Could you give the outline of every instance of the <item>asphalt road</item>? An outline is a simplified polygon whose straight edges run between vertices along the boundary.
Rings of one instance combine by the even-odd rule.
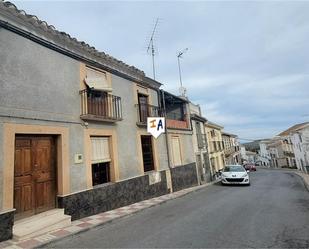
[[[90,230],[86,232],[49,245],[49,247],[66,248],[151,248],[157,247],[162,248],[194,248],[198,247],[223,248],[309,248],[309,193],[305,188],[301,178],[291,172],[260,169],[256,172],[251,173],[251,186],[229,186],[213,185],[198,191],[155,207],[147,209],[130,217],[123,218],[112,223]]]

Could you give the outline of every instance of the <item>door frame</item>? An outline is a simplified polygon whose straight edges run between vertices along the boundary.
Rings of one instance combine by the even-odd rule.
[[[57,136],[55,135],[39,134],[15,134],[15,143],[17,139],[27,139],[31,141],[44,139],[50,139],[52,140],[51,153],[51,160],[52,167],[54,171],[54,180],[55,182],[53,188],[54,194],[53,199],[54,205],[53,209],[58,207],[57,197],[58,193],[57,178],[58,173],[57,170],[57,153],[56,146]],[[33,196],[34,200],[33,198],[34,205],[32,214],[29,215],[20,213],[20,214],[15,213],[15,220],[23,219],[42,212],[37,212],[38,211],[38,207],[36,205],[37,200],[36,199],[36,194],[37,196],[36,189],[35,180],[33,180],[32,183],[34,185],[33,192],[34,190]],[[34,147],[31,146],[31,156],[33,156],[33,152]],[[15,152],[14,153],[14,171],[15,169]],[[15,188],[15,176],[14,174],[14,190]],[[31,157],[31,164],[33,164],[33,160]],[[14,192],[13,194],[13,199],[15,199]],[[16,151],[16,142],[15,144],[15,149]],[[49,210],[44,210],[43,212],[47,211]],[[33,169],[32,172],[34,172]]]
[[[3,153],[4,157],[3,164],[3,195],[2,210],[14,210],[14,167],[15,145],[15,135],[45,135],[56,136],[55,147],[57,157],[56,160],[56,164],[57,176],[56,176],[58,196],[62,196],[70,194],[70,178],[69,143],[69,128],[65,127],[56,127],[40,125],[30,125],[6,123],[3,126],[3,144],[6,144],[3,147]]]

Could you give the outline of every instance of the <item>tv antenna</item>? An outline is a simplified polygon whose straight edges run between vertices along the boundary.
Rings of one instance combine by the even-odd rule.
[[[154,58],[155,54],[154,39],[155,32],[159,21],[159,18],[157,18],[152,33],[147,49],[147,53],[149,53],[149,51],[151,51],[152,61],[153,77],[154,81],[155,79],[155,63]]]
[[[179,87],[180,94],[181,96],[185,96],[186,94],[186,88],[183,87],[182,79],[181,74],[180,59],[184,53],[188,51],[188,48],[186,48],[184,49],[178,53],[177,57],[178,61],[179,76],[180,80],[180,89]]]

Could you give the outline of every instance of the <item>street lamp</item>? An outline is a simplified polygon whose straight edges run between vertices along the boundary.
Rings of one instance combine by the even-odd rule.
[[[188,51],[188,48],[185,48],[185,49],[179,52],[177,56],[178,62],[179,75],[180,81],[180,89],[179,89],[181,96],[185,96],[186,89],[183,87],[181,74],[180,59],[184,53]]]

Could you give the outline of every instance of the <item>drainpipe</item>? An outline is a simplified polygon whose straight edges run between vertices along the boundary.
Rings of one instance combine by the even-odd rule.
[[[168,130],[166,124],[166,108],[165,103],[164,90],[160,90],[160,97],[162,100],[163,105],[163,109],[165,120],[165,131],[166,129],[165,135],[165,139],[167,151],[168,164],[169,170],[169,174],[170,180],[169,178],[170,184],[171,192],[173,192],[173,189],[171,175],[171,165],[170,160],[171,160],[169,147],[168,136]]]

